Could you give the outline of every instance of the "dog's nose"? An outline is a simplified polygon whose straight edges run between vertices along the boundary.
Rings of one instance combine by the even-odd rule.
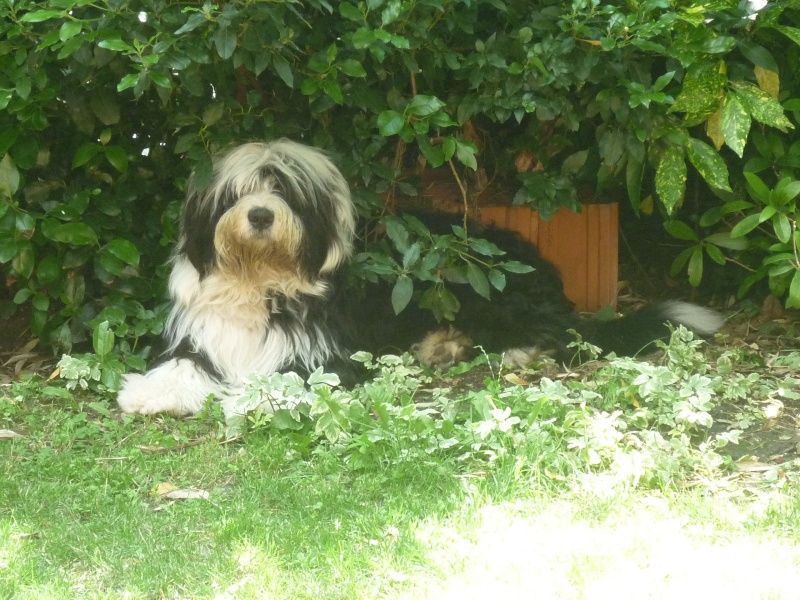
[[[248,219],[252,227],[257,230],[266,230],[274,223],[274,213],[270,209],[262,207],[258,207],[256,208],[252,208],[248,213]]]

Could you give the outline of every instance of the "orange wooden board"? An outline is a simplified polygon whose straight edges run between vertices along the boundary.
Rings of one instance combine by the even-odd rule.
[[[554,264],[560,270],[566,296],[574,302],[579,311],[594,312],[606,305],[616,307],[618,270],[618,208],[616,204],[584,205],[581,214],[561,208],[550,221],[541,219],[536,212],[524,207],[481,207],[481,218],[483,222],[519,233],[523,238],[537,245],[543,257]]]

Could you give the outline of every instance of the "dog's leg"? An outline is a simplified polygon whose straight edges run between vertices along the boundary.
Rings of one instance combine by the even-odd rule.
[[[215,379],[189,359],[171,359],[143,375],[133,374],[125,376],[122,390],[118,394],[118,403],[123,412],[146,414],[168,413],[177,416],[191,415],[199,411],[210,394],[220,392],[221,386]]]
[[[538,361],[546,357],[553,357],[555,351],[549,350],[543,350],[535,346],[520,348],[511,348],[502,353],[502,358],[503,366],[514,369],[523,369]]]
[[[431,332],[425,336],[423,340],[411,347],[411,351],[420,363],[436,368],[443,369],[448,368],[459,362],[467,359],[472,354],[473,342],[468,336],[453,327],[449,327]]]

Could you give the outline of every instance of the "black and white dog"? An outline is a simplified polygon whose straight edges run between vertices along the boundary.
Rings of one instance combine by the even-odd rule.
[[[173,257],[169,288],[174,303],[165,330],[166,349],[150,372],[126,376],[117,401],[124,412],[185,415],[197,412],[212,393],[222,401],[226,415],[235,414],[237,398],[250,375],[292,371],[305,375],[320,367],[338,374],[344,385],[356,384],[364,375],[350,356],[356,351],[413,351],[422,363],[444,368],[468,356],[474,346],[505,355],[507,362],[523,365],[538,353],[548,352],[560,360],[570,360],[567,344],[572,340],[571,328],[608,353],[634,354],[655,340],[669,336],[665,322],[683,325],[702,335],[711,335],[723,322],[714,311],[682,302],[667,302],[605,324],[581,319],[564,293],[558,271],[538,255],[537,249],[509,233],[490,229],[480,233],[508,252],[505,257],[536,267],[531,274],[509,274],[506,289],[489,303],[463,285],[452,286],[462,308],[452,325],[438,326],[429,311],[408,309],[394,316],[388,286],[370,285],[364,290],[353,290],[344,285],[356,228],[354,210],[346,180],[321,151],[288,140],[241,145],[215,161],[213,177],[207,189],[199,192],[191,182],[182,217],[180,238]],[[434,218],[429,224],[433,232],[446,233],[449,225]]]

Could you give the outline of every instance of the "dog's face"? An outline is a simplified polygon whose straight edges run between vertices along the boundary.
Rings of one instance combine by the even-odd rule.
[[[347,183],[329,159],[315,149],[289,141],[278,141],[270,143],[252,143],[239,146],[215,161],[212,181],[206,190],[199,193],[191,182],[183,215],[178,252],[186,256],[202,278],[215,270],[227,271],[238,277],[297,278],[311,283],[340,266],[350,256],[354,231],[354,212]]]

